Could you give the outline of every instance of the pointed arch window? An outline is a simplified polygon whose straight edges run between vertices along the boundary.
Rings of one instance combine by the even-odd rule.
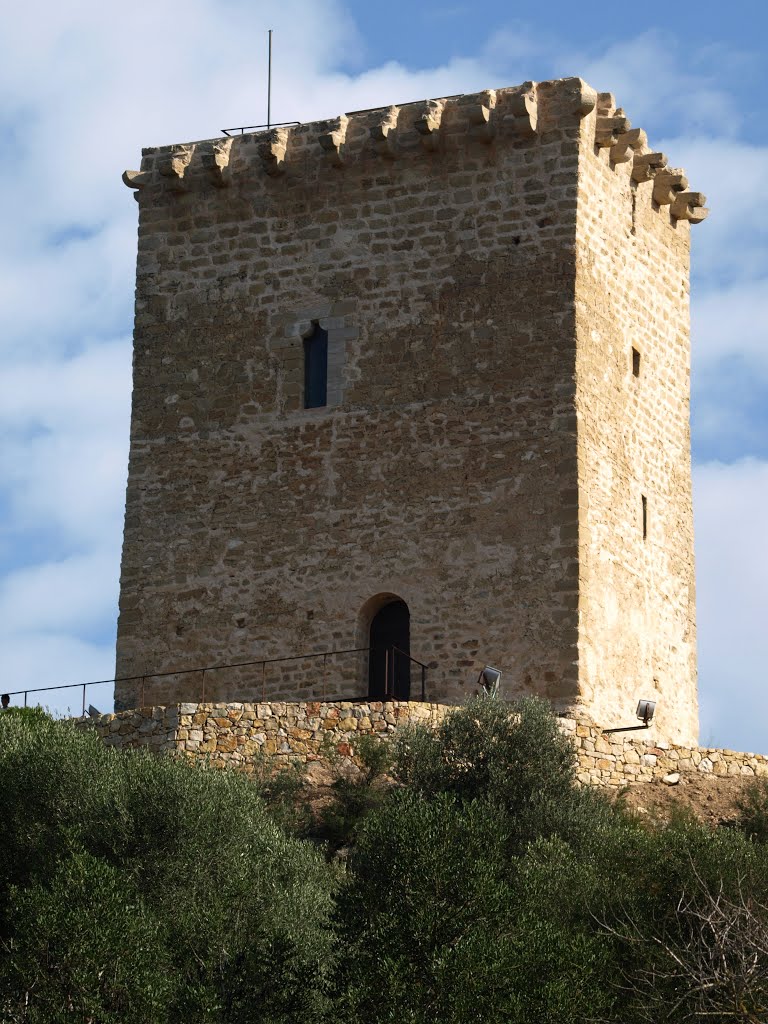
[[[328,365],[328,332],[320,327],[319,323],[314,322],[312,331],[304,340],[304,408],[311,408],[323,407],[327,405]]]

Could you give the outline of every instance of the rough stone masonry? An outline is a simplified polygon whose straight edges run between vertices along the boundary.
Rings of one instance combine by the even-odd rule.
[[[451,709],[445,705],[410,702],[345,702],[327,703],[319,702],[291,702],[209,704],[183,703],[162,707],[150,707],[76,720],[76,728],[94,729],[107,745],[121,750],[144,748],[154,753],[179,755],[210,766],[235,769],[245,772],[293,763],[308,768],[313,764],[349,769],[360,763],[357,751],[360,737],[370,736],[391,741],[405,728],[418,727],[437,728]],[[698,776],[751,778],[768,776],[768,756],[713,748],[687,747],[637,735],[605,735],[589,721],[561,717],[558,724],[574,745],[576,777],[580,784],[618,788],[626,785],[662,781],[671,786]]]
[[[505,695],[542,694],[560,711],[589,717],[602,727],[631,724],[638,698],[657,700],[656,738],[690,745],[696,740],[695,611],[689,428],[689,230],[705,217],[704,200],[628,120],[610,94],[599,94],[576,78],[350,113],[329,121],[143,151],[141,170],[123,175],[140,203],[133,406],[117,656],[117,708],[198,700],[252,701],[368,695],[372,628],[381,610],[401,601],[407,650],[428,667],[428,700],[456,704],[472,691],[484,664],[501,667]],[[332,692],[323,658],[182,675],[160,672],[332,651]],[[321,403],[310,403],[309,347],[318,336],[326,347]]]

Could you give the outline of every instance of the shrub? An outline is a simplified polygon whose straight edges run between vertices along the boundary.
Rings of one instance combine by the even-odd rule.
[[[345,980],[348,1018],[354,1021],[450,1022],[506,1020],[499,988],[504,986],[503,966],[505,949],[500,938],[509,903],[509,890],[504,878],[506,823],[498,809],[478,802],[461,809],[453,795],[442,794],[429,801],[412,792],[395,793],[385,807],[371,813],[360,825],[350,859],[348,883],[340,903],[339,916],[345,938]]]
[[[5,715],[17,718],[32,720],[34,721],[43,718],[51,718],[50,713],[43,708],[38,706],[10,706],[7,708],[0,710],[0,715]]]
[[[620,991],[629,1022],[671,1021],[677,1024],[702,1020],[753,1022],[762,1019],[768,995],[768,852],[765,848],[748,842],[741,834],[724,830],[713,831],[690,822],[639,835],[632,846],[640,853],[620,866],[631,845],[626,839],[603,852],[594,904],[601,927],[615,943],[616,974],[612,983]]]
[[[349,1020],[357,1024],[427,1021],[572,1024],[647,1024],[651,1021],[758,1020],[766,1001],[768,902],[768,849],[736,833],[714,832],[688,819],[650,830],[590,792],[574,788],[571,751],[549,711],[537,702],[524,702],[511,712],[497,702],[482,700],[452,714],[436,737],[418,730],[399,746],[396,768],[404,787],[360,823],[338,914],[346,939],[344,973],[349,992]]]
[[[6,830],[0,852],[2,974],[6,1002],[21,1019],[45,1020],[46,1007],[74,1005],[74,991],[93,1019],[111,1021],[146,1011],[145,1019],[236,1024],[252,1020],[255,1005],[263,1022],[318,1021],[325,1013],[334,959],[334,936],[330,926],[334,881],[331,870],[311,847],[287,836],[268,815],[255,787],[244,776],[143,753],[121,753],[105,748],[94,733],[75,730],[69,723],[23,720],[0,717],[0,814]],[[115,937],[120,891],[136,925],[121,948]],[[135,973],[145,993],[129,1003],[121,979]],[[62,939],[70,929],[78,937],[73,963],[61,959]],[[46,965],[50,949],[65,966],[53,973]],[[24,978],[37,976],[45,981],[30,989]],[[71,905],[67,882],[74,879]],[[36,927],[47,920],[36,942]]]
[[[164,926],[137,889],[136,880],[99,859],[80,851],[61,861],[51,879],[34,881],[25,889],[11,889],[8,908],[15,923],[12,937],[6,941],[2,975],[5,1009],[3,1020],[44,1024],[96,1020],[104,1024],[139,1024],[160,1019],[173,994],[172,967]]]
[[[392,752],[390,744],[372,736],[362,735],[355,742],[355,751],[362,765],[362,770],[356,775],[339,773],[331,785],[332,799],[320,812],[313,834],[327,842],[332,851],[337,851],[351,843],[361,821],[373,810],[381,806],[387,797],[387,785],[384,777],[392,762]]]
[[[768,843],[768,778],[758,778],[747,787],[737,803],[739,814],[737,821],[737,827],[753,840],[762,843]]]
[[[405,785],[429,799],[440,793],[452,793],[461,803],[481,798],[499,803],[509,817],[510,853],[523,849],[527,843],[543,835],[560,835],[576,843],[597,818],[612,818],[614,814],[603,794],[575,786],[575,755],[570,739],[562,732],[547,702],[530,697],[511,705],[495,698],[479,697],[447,715],[438,730],[418,728],[405,732],[395,745],[394,775]]]
[[[558,730],[557,721],[546,702],[530,697],[510,706],[500,699],[481,697],[472,699],[463,707],[447,715],[437,730],[415,729],[405,733],[396,743],[396,774],[403,783],[426,796],[451,792],[462,802],[486,795],[499,799],[511,814],[540,798],[560,797],[571,789],[575,781],[573,748],[569,740]]]

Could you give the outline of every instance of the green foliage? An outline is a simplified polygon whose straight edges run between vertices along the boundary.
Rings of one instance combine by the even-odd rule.
[[[768,843],[768,778],[759,778],[746,788],[738,804],[739,816],[736,824],[744,833],[754,840],[761,843]]]
[[[354,1021],[504,1020],[496,1014],[498,961],[504,954],[493,942],[494,925],[505,919],[510,894],[504,879],[505,821],[495,808],[477,803],[459,812],[455,796],[443,794],[428,802],[419,793],[396,793],[387,807],[369,816],[361,825],[351,861],[350,878],[339,906],[349,944],[346,964],[351,1016]]]
[[[402,783],[429,799],[440,793],[452,793],[461,804],[478,798],[498,802],[510,819],[510,853],[524,848],[527,843],[543,835],[564,835],[578,843],[597,818],[614,816],[602,794],[575,787],[575,755],[570,741],[561,731],[547,703],[533,697],[511,705],[495,698],[481,697],[469,701],[465,707],[447,716],[437,731],[419,728],[408,731],[396,742],[395,773]]]
[[[373,736],[362,735],[355,742],[355,751],[362,764],[362,771],[357,775],[339,774],[332,784],[332,799],[321,811],[313,834],[327,842],[332,851],[338,851],[352,842],[361,821],[373,810],[381,806],[387,800],[387,792],[383,779],[392,762],[392,751],[390,745]]]
[[[98,1019],[103,1024],[139,1024],[160,1018],[172,997],[172,967],[163,924],[139,893],[135,881],[104,861],[74,850],[69,858],[61,861],[52,879],[35,881],[26,889],[11,889],[8,906],[16,927],[7,942],[4,969],[5,1020],[45,1024]],[[30,992],[29,1004],[19,996]]]
[[[355,741],[355,751],[363,766],[365,781],[370,784],[385,775],[392,767],[393,754],[391,745],[372,735],[362,735]]]
[[[452,792],[461,802],[492,794],[513,814],[539,800],[561,797],[572,788],[574,780],[574,753],[569,741],[558,730],[556,720],[544,702],[534,698],[525,699],[512,707],[498,699],[482,697],[473,699],[460,711],[448,715],[437,730],[413,729],[397,742],[397,775],[406,785],[427,796]]]
[[[267,1022],[323,1019],[333,966],[334,936],[329,924],[334,882],[329,868],[311,847],[287,836],[268,815],[255,787],[245,777],[150,755],[117,753],[104,747],[94,733],[77,731],[68,723],[0,718],[0,816],[4,824],[4,841],[0,849],[0,978],[9,1020],[56,1020],[50,1007],[81,1007],[81,1020],[140,1020],[244,1023],[256,1019]],[[127,992],[129,978],[138,978],[142,993]],[[121,899],[125,929],[119,928]],[[72,935],[71,958],[66,935]]]
[[[713,833],[688,819],[647,830],[623,811],[574,786],[571,753],[548,709],[528,700],[510,711],[498,702],[482,700],[450,715],[437,738],[417,731],[400,745],[395,770],[406,786],[360,824],[338,913],[347,955],[344,964],[350,1023],[443,1020],[456,1024],[477,1020],[510,1023],[585,1024],[596,1021],[635,1024],[653,1021],[760,1020],[768,942],[761,946],[768,923],[768,857],[765,850],[736,833]]]
[[[649,827],[574,782],[572,750],[546,706],[529,700],[511,708],[488,697],[451,713],[437,735],[415,729],[393,749],[370,738],[355,744],[365,770],[355,779],[339,777],[323,828],[333,844],[351,846],[343,880],[311,844],[285,832],[304,828],[294,815],[302,784],[297,771],[274,775],[265,760],[252,779],[171,759],[111,752],[94,735],[41,715],[0,715],[0,1018],[10,1024],[171,1024],[284,1024],[298,1020],[312,1024],[475,1024],[686,1024],[698,1021],[754,1023],[768,1019],[768,847],[763,834],[768,796],[760,783],[744,799],[741,830],[710,831],[687,816]]]
[[[251,784],[255,786],[273,820],[289,832],[298,836],[305,836],[311,832],[312,816],[308,805],[304,797],[304,766],[296,763],[289,763],[275,768],[274,759],[266,755],[262,754],[253,758],[253,772],[250,778]]]
[[[397,744],[394,771],[405,786],[360,824],[346,885],[339,902],[339,916],[348,942],[345,969],[350,992],[350,1021],[483,1022],[576,1021],[601,1005],[611,1005],[613,994],[600,1000],[600,972],[583,976],[581,964],[605,963],[607,943],[585,914],[564,922],[557,904],[538,900],[523,871],[528,843],[542,833],[563,835],[625,823],[604,802],[574,788],[573,751],[549,710],[540,701],[528,700],[514,707],[484,697],[449,715],[437,734],[415,729]],[[576,855],[562,838],[552,847],[572,860]]]
[[[10,706],[4,709],[0,709],[0,715],[8,716],[35,721],[44,718],[51,718],[50,714],[44,709],[38,706],[32,706],[28,707],[20,706]]]

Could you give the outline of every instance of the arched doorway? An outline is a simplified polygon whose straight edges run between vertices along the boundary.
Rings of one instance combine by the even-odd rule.
[[[371,621],[369,632],[369,698],[376,700],[394,699],[401,700],[410,700],[410,662],[408,656],[410,652],[410,613],[407,605],[402,599],[393,599],[380,608]]]

